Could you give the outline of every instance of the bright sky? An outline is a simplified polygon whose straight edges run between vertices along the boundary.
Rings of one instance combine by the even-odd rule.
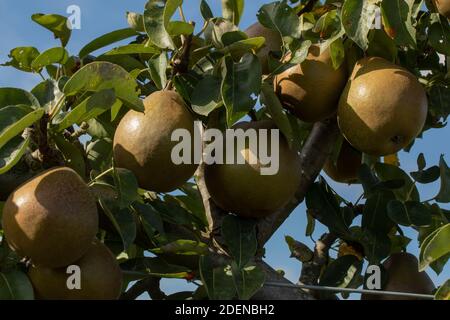
[[[113,0],[45,0],[35,1],[13,0],[1,0],[0,5],[0,30],[2,30],[2,41],[0,41],[0,63],[6,61],[10,49],[20,46],[33,46],[42,51],[59,45],[59,41],[53,39],[51,33],[35,24],[30,18],[33,13],[55,13],[66,15],[67,6],[78,5],[81,9],[81,30],[74,30],[68,48],[71,54],[75,54],[87,43],[96,37],[108,32],[128,26],[125,17],[126,11],[142,12],[146,0],[123,1]],[[275,269],[283,269],[290,280],[294,282],[298,280],[301,264],[295,260],[289,258],[289,251],[284,239],[284,235],[289,235],[311,247],[313,242],[304,236],[306,224],[305,207],[303,203],[298,207],[266,246],[266,259]],[[403,152],[400,156],[402,168],[408,172],[416,170],[416,160],[419,153],[424,152],[428,165],[438,164],[440,154],[445,154],[447,163],[450,164],[450,149],[448,139],[450,135],[450,127],[438,130],[431,130],[426,133],[423,140],[418,140],[409,154]],[[11,68],[0,67],[0,87],[17,87],[29,90],[41,81],[38,76],[19,72]],[[256,21],[256,12],[265,3],[270,0],[252,0],[246,2],[244,16],[241,21],[241,29],[245,28]],[[340,194],[350,201],[355,201],[361,193],[361,188],[357,186],[348,186],[331,182],[332,187]],[[202,21],[199,9],[200,0],[185,0],[184,8],[186,19],[198,22]],[[185,285],[183,281],[176,281],[170,280],[163,283],[162,289],[168,292],[175,292],[185,290],[193,287]],[[428,199],[433,197],[438,193],[439,183],[420,188],[422,199]],[[428,272],[436,284],[441,284],[450,277],[450,269],[449,264],[438,278],[431,268]],[[220,15],[220,0],[207,0],[216,16]],[[418,244],[413,240],[407,250],[417,255],[418,251]],[[326,232],[326,228],[317,225],[314,236],[316,240],[322,233]],[[406,232],[407,236],[416,240],[416,233]],[[450,209],[448,205],[444,208]]]

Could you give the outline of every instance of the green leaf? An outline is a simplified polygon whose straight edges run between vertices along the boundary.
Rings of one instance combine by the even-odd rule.
[[[307,211],[307,224],[305,232],[305,236],[308,237],[312,236],[314,232],[315,228],[315,220]]]
[[[69,141],[65,139],[63,135],[55,134],[53,137],[57,147],[60,150],[64,157],[65,165],[71,168],[75,171],[82,177],[86,177],[86,164],[84,158],[84,152],[83,148],[81,144],[77,147],[74,143]]]
[[[86,45],[80,50],[79,55],[80,59],[84,58],[91,53],[99,49],[107,46],[119,41],[138,35],[136,31],[130,28],[125,28],[108,33],[101,36],[93,40]]]
[[[182,4],[183,0],[149,0],[146,5],[144,13],[144,24],[146,32],[151,42],[160,48],[174,50],[175,46],[171,37],[167,30],[170,19],[173,15],[178,7]]]
[[[59,88],[58,83],[54,80],[48,79],[41,82],[32,89],[31,92],[36,98],[39,102],[39,103],[44,109],[47,112],[53,109],[63,95]]]
[[[359,227],[350,227],[351,238],[354,241],[361,244],[363,246],[365,255],[370,264],[377,264],[385,258],[390,254],[391,247],[391,243],[390,239],[386,233],[377,231],[369,230],[363,230]]]
[[[165,52],[164,52],[159,55],[149,60],[149,69],[151,77],[155,84],[157,88],[161,90],[161,89],[165,88],[167,81],[167,76],[166,71],[168,63],[167,56]]]
[[[194,26],[193,24],[181,21],[170,21],[167,27],[167,31],[171,37],[174,37],[182,35],[191,35],[194,31]]]
[[[388,36],[384,30],[380,29],[372,29],[369,33],[369,46],[367,50],[367,54],[371,56],[375,56],[384,58],[389,61],[395,62],[398,54],[398,50],[395,42]]]
[[[201,0],[200,7],[200,11],[203,18],[203,19],[207,21],[208,20],[213,18],[214,16],[210,7],[208,4],[205,0]]]
[[[0,149],[0,174],[3,174],[8,171],[17,164],[24,154],[28,147],[30,142],[30,138],[24,139],[20,136],[16,136]]]
[[[450,252],[450,224],[446,224],[431,234],[423,243],[420,248],[420,257],[419,270],[422,271],[426,269],[431,263],[437,260]]]
[[[244,9],[244,0],[222,0],[222,16],[226,19],[232,22],[237,26],[239,23],[243,13]]]
[[[341,38],[337,39],[331,43],[330,48],[330,53],[332,61],[333,67],[337,70],[342,64],[345,60],[345,49],[344,44]]]
[[[210,259],[208,255],[200,257],[199,269],[202,282],[205,287],[208,297],[212,300],[231,300],[236,294],[236,290],[232,276],[232,273],[224,267],[220,267],[214,268]]]
[[[42,109],[33,110],[32,108],[24,105],[19,105],[15,106],[10,106],[0,109],[0,149],[10,140],[24,131],[24,129],[30,126],[40,119],[44,114],[44,110]]]
[[[318,220],[325,225],[331,230],[341,234],[347,234],[348,230],[347,226],[340,213],[340,207],[335,195],[331,191],[329,187],[322,178],[320,181],[315,183],[311,186],[306,194],[305,201],[309,212]]]
[[[247,114],[255,104],[261,88],[262,71],[260,62],[256,56],[252,54],[245,54],[239,63],[234,63],[232,58],[229,56],[225,57],[225,64],[224,73],[221,89],[223,100],[227,110],[227,122],[230,127],[237,121]]]
[[[64,48],[60,47],[54,47],[56,48],[52,48],[45,51],[35,58],[31,64],[31,68],[35,71],[40,71],[43,67],[56,63],[63,65],[68,61],[69,55],[67,51]]]
[[[380,163],[376,163],[375,168],[376,173],[382,181],[397,180],[402,180],[405,182],[404,186],[393,191],[397,199],[403,201],[410,201],[408,200],[416,201],[420,200],[419,192],[411,179],[403,170],[396,166],[388,164]]]
[[[31,65],[35,58],[39,57],[39,52],[36,48],[32,47],[18,47],[11,50],[8,56],[11,60],[3,64],[0,64],[2,66],[11,66],[19,70],[27,72],[33,72]]]
[[[418,156],[417,161],[418,171],[422,171],[424,170],[426,166],[426,162],[425,157],[423,153],[420,153]]]
[[[120,209],[118,205],[113,201],[108,200],[104,199],[100,199],[99,201],[103,211],[121,237],[123,245],[123,249],[126,250],[132,245],[136,237],[136,224],[132,212],[128,208]]]
[[[8,106],[17,105],[26,105],[30,106],[39,107],[40,103],[39,102],[34,95],[22,89],[5,87],[6,88],[0,88],[0,109]]]
[[[114,175],[113,175],[116,188],[118,192],[118,205],[121,209],[127,207],[135,201],[139,200],[140,198],[138,191],[139,186],[136,178],[134,174],[130,170],[123,168],[114,168]]]
[[[72,110],[64,116],[64,117],[61,121],[57,123],[54,129],[57,133],[75,124],[80,124],[89,120],[96,117],[112,107],[116,103],[116,99],[115,95],[114,90],[110,89],[105,89],[95,93],[89,97],[84,100]]]
[[[345,255],[338,258],[329,264],[321,276],[319,284],[321,286],[328,286],[345,288],[351,283],[354,278],[361,274],[363,262],[359,260],[356,256],[352,255]]]
[[[362,221],[362,226],[363,230],[371,230],[377,232],[388,233],[392,228],[394,226],[392,222],[388,217],[387,210],[387,206],[390,201],[394,199],[394,197],[391,191],[379,191],[369,196],[365,204],[363,212]]]
[[[70,78],[64,86],[63,91],[67,96],[71,96],[83,91],[93,92],[108,89],[114,89],[117,98],[121,99],[127,106],[136,111],[143,111],[144,109],[142,100],[139,97],[139,93],[137,87],[137,83],[131,75],[120,66],[107,62],[93,62],[83,67]]]
[[[440,168],[437,166],[433,166],[425,170],[410,173],[411,175],[414,179],[415,180],[420,183],[425,184],[431,183],[439,179],[440,175]]]
[[[108,138],[102,138],[100,139],[96,139],[91,141],[88,145],[86,149],[86,153],[88,161],[90,166],[93,170],[97,170],[98,172],[102,172],[106,170],[111,167],[112,156],[113,152],[112,145],[112,140]]]
[[[413,25],[413,20],[412,13],[414,0],[383,0],[381,4],[381,11],[385,30],[390,37],[396,41],[397,45],[404,46],[416,47],[416,31]]]
[[[161,51],[160,50],[156,48],[142,44],[127,44],[129,45],[120,46],[113,49],[103,54],[106,56],[121,55],[145,54],[157,54]]]
[[[269,4],[263,5],[257,13],[257,17],[260,23],[264,26],[270,29],[276,30],[280,33],[282,37],[287,36],[294,38],[300,38],[301,34],[301,27],[300,20],[293,9],[284,1],[280,2],[274,2]]]
[[[232,43],[221,50],[224,54],[231,54],[235,60],[239,59],[247,53],[251,53],[257,51],[264,46],[265,41],[265,37],[256,37],[254,38],[250,38],[237,41]],[[225,35],[232,33],[230,32],[223,34],[222,41],[225,37]]]
[[[241,269],[234,268],[232,271],[234,281],[237,293],[240,300],[250,300],[255,293],[261,289],[264,284],[266,276],[264,271],[260,267],[256,266],[248,266],[247,268]]]
[[[237,266],[241,269],[253,258],[256,252],[257,248],[256,232],[255,223],[252,221],[243,220],[230,215],[224,218],[222,222],[221,231],[225,242],[232,256],[236,262]]]
[[[186,102],[191,102],[191,97],[194,90],[194,89],[198,83],[198,78],[197,74],[194,73],[196,72],[190,72],[192,73],[174,75],[176,76],[173,79],[173,83],[176,90],[183,98]]]
[[[450,279],[449,279],[441,286],[440,286],[435,294],[435,300],[450,300]]]
[[[435,199],[438,202],[445,203],[449,203],[450,201],[450,169],[447,165],[444,159],[444,155],[441,155],[440,160],[440,171],[441,183],[440,190],[438,194]]]
[[[208,252],[208,246],[204,243],[196,241],[179,239],[173,242],[163,245],[162,247],[150,249],[150,251],[156,254],[170,253],[180,255],[206,255]]]
[[[200,115],[207,116],[211,112],[222,105],[221,92],[221,78],[209,75],[206,75],[203,79],[199,81],[192,93],[191,102],[193,111]]]
[[[291,149],[294,144],[294,136],[290,121],[285,112],[278,98],[274,93],[273,86],[266,83],[264,83],[261,88],[262,94],[262,101],[267,108],[272,118],[276,125],[281,131],[286,139]]]
[[[135,211],[141,218],[142,225],[147,236],[151,239],[154,237],[157,231],[160,235],[164,235],[165,233],[163,222],[161,217],[159,213],[150,205],[137,202],[132,205]]]
[[[368,34],[375,18],[377,6],[376,5],[377,0],[369,0],[365,1],[355,0],[346,0],[342,8],[341,17],[342,22],[347,35],[351,39],[362,49],[366,51],[368,47]]]
[[[450,26],[448,20],[444,17],[436,13],[431,13],[431,24],[429,28],[428,35],[428,39],[432,47],[438,52],[447,56],[450,56]]]
[[[31,18],[34,21],[45,28],[52,32],[56,38],[60,39],[62,46],[65,47],[70,39],[71,34],[71,30],[68,26],[68,21],[66,17],[60,15],[54,14],[43,14],[37,13],[39,14],[33,14]]]
[[[183,279],[189,276],[190,270],[186,267],[174,265],[169,264],[162,259],[158,257],[152,258],[146,257],[144,258],[138,258],[129,260],[121,265],[121,268],[126,275],[130,276],[134,276],[136,280],[151,276],[159,277],[164,278]]]
[[[33,288],[26,274],[16,270],[14,270],[9,272],[3,273],[0,272],[0,300],[33,300],[34,298]]]
[[[408,226],[428,226],[431,222],[431,214],[428,208],[423,204],[419,202],[410,201],[403,203],[397,200],[393,200],[388,203],[387,208],[388,216],[395,222],[401,225]]]

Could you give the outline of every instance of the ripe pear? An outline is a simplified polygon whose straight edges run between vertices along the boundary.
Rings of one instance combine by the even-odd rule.
[[[450,0],[433,0],[433,3],[440,14],[450,19]]]
[[[340,99],[338,110],[338,123],[342,133],[351,145],[362,152],[375,156],[382,156],[396,153],[411,143],[421,132],[426,120],[428,107],[426,94],[424,89],[415,76],[408,71],[382,58],[376,57],[369,57],[359,61],[355,67],[352,75]]]
[[[294,195],[300,182],[300,163],[298,153],[290,149],[284,137],[280,134],[278,142],[279,148],[279,170],[273,175],[262,175],[260,171],[262,165],[258,154],[254,154],[257,158],[257,164],[250,164],[250,148],[248,144],[240,150],[235,142],[235,158],[238,153],[244,155],[245,164],[217,164],[207,165],[205,171],[205,181],[212,198],[217,205],[227,211],[246,218],[262,218],[285,206]],[[245,133],[250,129],[257,129],[258,151],[265,142],[270,153],[272,147],[270,139],[271,134],[268,132],[266,141],[261,140],[258,134],[258,129],[276,129],[272,121],[267,120],[255,122],[244,122],[234,125],[234,129],[243,129]],[[224,160],[228,156],[224,150]],[[224,141],[224,147],[229,142]]]
[[[265,38],[265,46],[259,50],[256,54],[262,66],[263,74],[267,74],[270,72],[268,60],[270,52],[276,52],[280,51],[283,43],[280,34],[276,31],[265,27],[259,23],[255,23],[245,30],[245,32],[249,38],[257,37],[261,37]]]
[[[116,130],[113,144],[115,161],[117,166],[131,170],[135,175],[140,186],[145,189],[158,192],[168,192],[176,189],[185,183],[195,172],[197,165],[193,164],[174,164],[171,158],[172,149],[180,142],[170,140],[175,129],[186,129],[192,138],[194,134],[194,119],[180,95],[173,91],[158,91],[153,93],[144,100],[145,113],[130,111],[123,117]],[[191,155],[195,154],[192,140],[191,142]]]
[[[32,266],[28,271],[28,275],[31,281],[38,299],[79,300],[110,300],[117,299],[121,293],[122,285],[122,272],[114,256],[108,248],[103,244],[96,240],[91,245],[85,255],[81,259],[71,264],[79,267],[80,274],[67,267],[56,268],[36,267]],[[79,289],[73,286],[78,275],[80,276]]]
[[[79,259],[88,249],[98,230],[98,217],[96,203],[87,186],[79,175],[71,169],[66,167],[60,167],[45,171],[17,188],[9,197],[5,204],[3,211],[2,223],[7,241],[11,247],[21,256],[30,258],[33,264],[51,267],[59,267],[67,265]]]
[[[388,278],[387,282],[383,289],[385,291],[390,291],[423,294],[433,294],[435,287],[429,276],[424,272],[418,272],[418,260],[414,255],[402,252],[403,253],[396,253],[390,256],[383,264],[383,265],[387,272]],[[414,298],[401,296],[383,295],[375,295],[363,294],[361,298],[363,300],[417,300]]]
[[[349,143],[344,140],[337,158],[336,163],[334,163],[332,159],[328,159],[325,164],[323,169],[328,176],[332,179],[337,182],[345,183],[349,184],[354,183],[358,180],[358,171],[362,161],[362,154],[358,151],[353,148]]]
[[[347,81],[347,76],[346,67],[342,64],[337,70],[333,67],[329,48],[321,54],[319,46],[314,45],[310,47],[308,56],[305,61],[292,67],[277,75],[274,81],[274,89],[284,106],[286,108],[292,112],[301,120],[308,122],[314,122],[323,120],[331,116],[336,110],[340,95]]]

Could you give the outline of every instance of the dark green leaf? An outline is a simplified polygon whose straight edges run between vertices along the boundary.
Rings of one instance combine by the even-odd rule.
[[[24,154],[28,147],[30,142],[30,138],[24,139],[20,136],[16,136],[0,149],[0,175],[8,171],[15,165],[16,165]]]
[[[137,111],[143,111],[144,109],[142,100],[139,98],[139,94],[136,82],[129,73],[119,66],[108,62],[93,62],[83,67],[68,80],[63,90],[67,97],[83,91],[100,91],[104,89],[114,89],[116,97],[120,99],[129,107]]]
[[[355,276],[361,275],[362,267],[363,263],[356,256],[352,255],[345,255],[338,258],[329,264],[321,276],[320,280],[319,285],[324,286],[340,287],[344,288],[348,286]]]
[[[150,276],[165,278],[184,279],[189,276],[190,270],[186,267],[174,265],[169,264],[162,259],[158,257],[152,258],[147,257],[143,258],[138,258],[130,260],[120,265],[125,275],[134,276],[136,280],[144,278]]]
[[[33,288],[26,274],[16,270],[14,270],[9,272],[3,273],[0,272],[0,300],[33,300],[34,297]]]
[[[437,51],[443,55],[450,56],[450,27],[448,19],[436,13],[432,13],[431,18],[432,22],[428,32],[428,38],[431,45]]]
[[[118,201],[118,205],[121,209],[127,207],[135,201],[140,199],[138,191],[138,183],[136,178],[131,171],[124,168],[114,168],[114,179],[115,183],[118,193],[119,198]]]
[[[225,59],[225,74],[222,83],[221,91],[224,103],[227,109],[227,122],[230,127],[237,121],[247,114],[255,104],[261,88],[262,71],[260,62],[256,56],[252,54],[245,54],[239,63],[234,63],[232,58],[228,55]]]
[[[60,15],[54,14],[33,14],[31,18],[34,21],[45,28],[52,32],[56,38],[60,39],[62,46],[65,47],[70,39],[71,34],[71,30],[68,26],[68,21],[66,17]]]
[[[166,244],[159,248],[155,248],[150,250],[152,252],[156,254],[160,254],[167,253],[181,255],[205,255],[209,252],[208,247],[205,243],[191,240],[184,240],[180,239],[170,243]]]
[[[299,38],[301,34],[301,29],[300,20],[293,9],[287,5],[285,1],[280,2],[275,2],[268,4],[262,6],[258,12],[257,17],[260,23],[264,26],[268,28],[279,32],[283,36],[289,36],[293,38]]]
[[[230,215],[223,219],[221,228],[222,234],[226,244],[238,267],[241,269],[254,257],[257,249],[257,245],[255,223],[252,221],[243,220]]]
[[[384,30],[380,29],[372,29],[369,33],[369,46],[367,50],[367,54],[371,56],[375,56],[384,58],[389,61],[394,62],[397,57],[398,51],[397,47],[394,41],[388,36]]]
[[[347,35],[351,39],[361,48],[366,51],[368,47],[368,33],[372,26],[376,13],[377,6],[376,5],[377,0],[369,0],[365,1],[355,0],[346,0],[342,8],[342,22]]]
[[[422,171],[424,170],[426,166],[426,162],[425,157],[423,153],[420,153],[417,159],[417,161],[418,171]]]
[[[243,269],[233,269],[233,277],[236,288],[237,293],[240,300],[249,300],[264,284],[266,275],[264,271],[260,267],[254,266],[249,266]]]
[[[410,201],[403,203],[397,200],[393,200],[388,203],[387,210],[389,217],[395,222],[401,225],[408,226],[428,226],[431,222],[431,216],[430,212],[427,207],[419,202]]]
[[[191,100],[192,106],[193,111],[201,115],[208,116],[208,114],[217,108],[221,106],[221,79],[214,76],[206,75],[203,79],[199,81],[197,85],[193,91]]]
[[[201,256],[200,259],[199,267],[202,282],[205,287],[208,297],[212,300],[229,300],[233,298],[236,294],[236,290],[233,279],[232,275],[231,270],[226,270],[225,267],[220,267],[214,268],[211,259],[207,256]]]
[[[397,199],[403,201],[410,201],[408,200],[416,201],[420,200],[419,192],[411,179],[403,170],[396,166],[388,164],[380,163],[375,164],[375,171],[382,181],[395,180],[403,180],[406,182],[402,188],[394,190],[394,193]]]
[[[414,1],[408,0],[383,0],[381,4],[381,11],[383,19],[384,27],[388,35],[396,41],[397,45],[405,46],[416,47],[416,31],[413,26],[412,7]]]
[[[149,69],[151,77],[155,84],[157,88],[161,90],[161,89],[165,88],[167,81],[167,76],[166,71],[168,63],[167,56],[165,52],[164,52],[159,55],[149,60]]]
[[[200,7],[200,11],[204,20],[206,20],[206,21],[214,17],[214,16],[211,9],[206,1],[207,0],[201,0]]]
[[[440,171],[441,183],[440,190],[438,194],[435,198],[437,202],[445,203],[449,203],[450,201],[450,169],[447,165],[444,159],[444,155],[441,155],[440,162]]]
[[[30,92],[38,99],[39,103],[44,109],[47,112],[53,109],[58,102],[62,97],[62,93],[60,90],[59,85],[56,81],[49,79],[41,82],[35,87]]]
[[[57,147],[61,152],[64,158],[66,166],[71,168],[75,171],[82,177],[86,177],[86,164],[84,158],[84,151],[82,146],[80,143],[78,146],[71,142],[65,139],[63,135],[55,134],[53,137]]]
[[[79,53],[80,60],[81,59],[87,56],[91,53],[101,48],[105,47],[114,43],[137,35],[138,33],[134,30],[130,28],[125,28],[108,33],[101,36],[93,40],[82,48]]]
[[[16,88],[9,88],[0,88],[0,109],[1,109],[7,106],[18,105],[22,105],[20,104],[38,107],[40,106],[39,102],[34,96],[34,95],[22,89]]]
[[[392,222],[388,217],[387,212],[387,205],[390,201],[394,199],[392,192],[388,191],[380,191],[370,195],[367,200],[364,207],[362,219],[362,226],[363,230],[371,230],[375,232],[388,233],[392,228],[394,226]]]
[[[423,171],[412,172],[410,173],[414,180],[415,180],[420,183],[425,184],[431,183],[437,180],[440,176],[440,168],[437,166],[433,166]]]
[[[165,233],[162,219],[158,212],[150,205],[140,203],[136,202],[133,206],[135,210],[141,217],[142,224],[146,233],[149,238],[152,238],[157,231],[161,236]]]

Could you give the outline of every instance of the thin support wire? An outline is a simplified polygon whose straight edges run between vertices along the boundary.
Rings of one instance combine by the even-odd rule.
[[[435,299],[433,295],[411,293],[401,292],[388,291],[376,290],[358,289],[344,288],[324,286],[306,285],[299,285],[282,283],[272,282],[267,282],[264,284],[268,286],[279,287],[286,287],[303,289],[318,290],[336,292],[360,293],[376,295],[382,295],[399,296],[417,298],[431,300]]]

